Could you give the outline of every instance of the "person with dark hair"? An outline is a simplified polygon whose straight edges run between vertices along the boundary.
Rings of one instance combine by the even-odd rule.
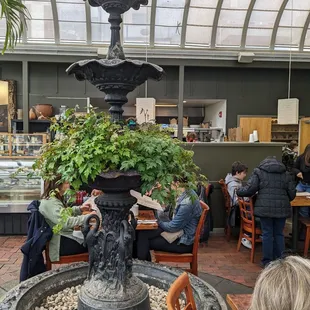
[[[242,187],[242,182],[245,178],[247,174],[248,167],[240,161],[237,161],[232,164],[232,168],[231,173],[228,173],[225,179],[225,182],[227,186],[227,189],[229,193],[231,200],[231,206],[238,206],[238,198],[236,194],[236,190],[241,187]]]
[[[60,234],[54,234],[49,244],[50,261],[58,261],[60,256],[79,254],[87,252],[87,248],[82,245],[83,240],[74,236],[73,233],[75,226],[81,226],[88,215],[82,215],[82,212],[86,211],[90,211],[91,206],[86,203],[79,207],[77,206],[71,207],[72,215],[67,218],[63,224]],[[39,209],[39,211],[43,216],[48,224],[51,228],[60,223],[62,210],[66,208],[64,196],[66,191],[71,188],[69,182],[60,182],[60,177],[58,177],[53,180],[45,182],[44,192],[42,198]],[[94,215],[96,212],[92,212]]]
[[[247,174],[248,167],[240,161],[235,161],[232,165],[231,173],[228,173],[225,179],[225,181],[229,195],[230,195],[231,203],[231,207],[227,225],[231,227],[235,227],[237,218],[239,218],[239,210],[238,197],[236,193],[236,190],[242,187],[242,183],[245,178]],[[242,243],[246,248],[251,248],[251,242],[243,237],[242,242]]]
[[[297,141],[292,141],[287,145],[286,145],[282,153],[282,163],[286,166],[287,170],[287,171],[291,172],[294,166],[295,161],[297,157],[297,149],[298,145]]]
[[[241,197],[251,197],[257,193],[257,197],[254,206],[254,216],[260,218],[260,223],[262,231],[263,255],[262,264],[265,266],[275,259],[280,258],[282,255],[285,249],[284,237],[283,232],[285,224],[287,218],[291,216],[291,207],[290,202],[295,198],[296,194],[295,185],[282,162],[280,162],[274,157],[268,157],[262,161],[254,171],[247,184],[243,187],[237,190],[237,195]]]
[[[296,188],[298,193],[299,192],[309,192],[310,194],[310,144],[308,144],[303,152],[304,153],[297,157],[293,170],[293,171],[299,180],[299,182]],[[301,207],[299,212],[300,216],[305,217],[310,217],[310,207]]]

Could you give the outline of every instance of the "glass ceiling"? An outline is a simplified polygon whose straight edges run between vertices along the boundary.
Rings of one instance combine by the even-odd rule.
[[[310,51],[310,0],[149,0],[148,6],[142,6],[139,11],[131,10],[123,15],[122,37],[124,46],[138,46],[213,49],[242,49],[279,50]],[[22,0],[30,12],[32,18],[28,22],[28,29],[23,39],[23,43],[62,44],[90,45],[97,46],[109,44],[110,32],[107,13],[100,8],[94,8],[82,0]],[[4,39],[5,31],[5,20],[0,20],[0,39]]]

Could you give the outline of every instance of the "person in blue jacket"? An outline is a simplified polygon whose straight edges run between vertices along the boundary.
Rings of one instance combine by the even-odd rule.
[[[139,231],[137,234],[137,259],[151,261],[150,250],[165,251],[176,253],[188,253],[192,252],[195,235],[196,231],[202,211],[198,197],[195,191],[182,189],[179,188],[181,194],[177,200],[175,212],[173,219],[168,221],[165,221],[158,217],[158,224],[159,228],[157,230],[143,231]],[[163,232],[172,233],[169,237],[173,238],[168,241],[167,236]],[[174,241],[172,241],[175,236],[177,236]],[[176,183],[177,187],[178,183]]]

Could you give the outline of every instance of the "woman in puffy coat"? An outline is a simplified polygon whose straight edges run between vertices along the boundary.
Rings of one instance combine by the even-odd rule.
[[[262,161],[254,171],[251,177],[246,185],[238,190],[237,191],[237,195],[241,197],[251,197],[257,193],[257,198],[254,207],[254,215],[260,218],[263,242],[263,255],[262,264],[265,266],[275,259],[280,258],[285,249],[284,237],[283,232],[285,224],[286,218],[290,217],[291,213],[291,207],[290,202],[295,198],[296,194],[295,186],[286,170],[286,167],[274,157],[268,157]]]

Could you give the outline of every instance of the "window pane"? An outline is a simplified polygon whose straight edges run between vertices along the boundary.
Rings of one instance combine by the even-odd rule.
[[[143,44],[148,44],[149,42],[150,28],[149,26],[133,25],[124,25],[123,28],[123,33],[124,43]]]
[[[92,33],[92,42],[95,43],[109,43],[111,38],[110,25],[106,24],[100,24],[92,23],[91,27]]]
[[[305,42],[304,46],[306,47],[310,47],[310,29],[308,29],[305,40]]]
[[[175,7],[184,8],[185,2],[185,0],[157,0],[157,7]]]
[[[80,21],[84,21],[86,20],[85,9],[85,4],[77,4],[61,3],[57,3],[58,17],[59,21],[75,21],[73,22]]]
[[[241,41],[242,29],[243,28],[218,28],[217,30],[216,45],[219,46],[240,46]]]
[[[286,9],[303,10],[309,10],[310,8],[310,1],[306,0],[289,0],[289,2],[287,4]]]
[[[155,29],[155,42],[156,44],[173,45],[178,45],[180,44],[181,28],[180,29],[176,27],[166,27],[156,26]]]
[[[278,13],[277,12],[267,11],[253,11],[249,22],[249,27],[258,28],[272,28],[274,27],[274,23]]]
[[[33,39],[39,39],[54,40],[54,25],[52,20],[31,20],[27,22],[28,27],[27,32],[27,36],[30,40]]]
[[[308,16],[309,12],[305,11],[298,11],[284,10],[279,26],[289,26],[293,25],[295,27],[303,27]]]
[[[80,41],[85,42],[86,40],[86,25],[85,23],[81,23],[75,22],[76,23],[68,22],[59,22],[60,34],[60,40],[63,41]]]
[[[1,19],[0,20],[0,40],[3,41],[4,41],[5,36],[6,32],[6,20],[7,19],[3,18]]]
[[[140,7],[140,10],[136,11],[137,10],[130,10],[123,15],[123,22],[126,24],[141,24],[145,25],[146,24],[150,24],[151,8],[149,7]]]
[[[216,7],[218,2],[218,0],[191,0],[191,7],[197,6],[198,7]]]
[[[29,1],[23,1],[26,6],[28,9],[31,16],[31,19],[48,19],[52,20],[53,18],[52,10],[50,1],[49,2]]]
[[[91,22],[106,23],[108,24],[109,22],[108,23],[109,14],[104,11],[101,7],[91,7]]]
[[[225,10],[221,10],[220,16],[219,19],[219,26],[234,27],[243,27],[246,14],[246,11],[241,11]]]
[[[278,11],[280,8],[283,2],[283,0],[256,0],[254,7],[254,9],[261,10],[274,10]]]
[[[223,3],[222,8],[235,9],[248,9],[250,2],[250,0],[224,0]]]
[[[156,13],[156,25],[169,26],[175,26],[182,25],[183,17],[183,9],[173,9],[157,8]]]
[[[206,45],[210,45],[211,40],[212,28],[213,27],[204,27],[190,26],[188,25],[186,29],[186,44]]]
[[[247,33],[246,44],[247,47],[269,47],[270,45],[271,38],[272,34],[272,29],[248,29]]]
[[[300,42],[301,35],[303,28],[281,28],[280,26],[277,33],[276,41],[276,45],[285,45],[290,46],[292,41],[292,44],[292,45],[296,45],[298,46]],[[292,40],[291,39],[291,29],[292,29]]]
[[[189,11],[188,19],[187,24],[196,25],[202,25],[209,26],[213,25],[214,17],[215,13],[215,9],[210,9],[194,8],[190,8]]]

